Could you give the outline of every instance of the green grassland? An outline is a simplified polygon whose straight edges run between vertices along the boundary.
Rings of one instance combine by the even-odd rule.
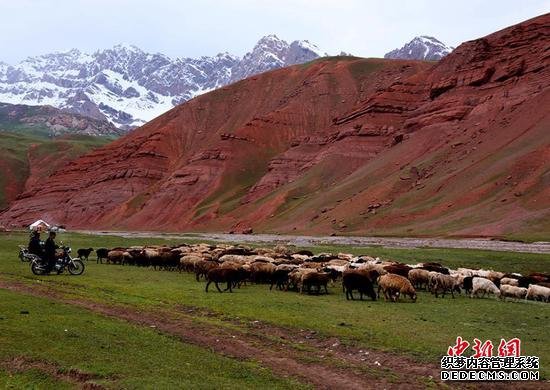
[[[23,190],[26,181],[30,173],[29,151],[33,146],[33,158],[39,158],[59,156],[62,161],[73,159],[111,141],[113,137],[98,137],[82,135],[67,135],[55,138],[50,138],[45,131],[39,129],[28,128],[24,129],[14,129],[10,132],[0,130],[0,184],[0,209],[6,207],[8,203],[6,188],[9,184],[19,191]],[[52,170],[58,167],[52,164]],[[45,175],[52,172],[45,171]]]
[[[550,305],[539,302],[503,302],[494,298],[471,299],[462,295],[455,298],[436,298],[425,292],[420,292],[416,304],[405,301],[396,304],[382,301],[346,301],[339,284],[329,288],[330,294],[319,296],[301,295],[295,292],[270,291],[267,285],[248,285],[232,293],[204,292],[204,282],[197,283],[190,274],[114,265],[100,265],[90,260],[84,275],[76,277],[66,275],[37,277],[31,274],[27,264],[17,260],[17,245],[26,241],[28,235],[21,233],[0,235],[0,279],[47,286],[72,298],[79,298],[114,305],[123,305],[144,310],[161,310],[170,311],[182,306],[205,309],[218,315],[207,316],[203,320],[221,327],[234,326],[234,320],[257,320],[293,330],[308,329],[316,331],[320,337],[337,337],[346,344],[404,354],[418,361],[436,363],[458,335],[471,341],[474,337],[484,340],[490,339],[497,343],[503,338],[521,337],[524,354],[539,356],[541,361],[541,375],[546,378],[550,377],[550,337],[547,332],[550,316]],[[482,267],[516,272],[548,271],[550,267],[550,256],[546,255],[454,249],[390,249],[378,247],[364,248],[327,246],[314,248],[315,252],[327,251],[360,253],[408,262],[439,261],[454,267],[461,266]],[[110,236],[92,236],[65,233],[60,235],[59,239],[71,244],[73,248],[143,244],[174,244],[177,242],[159,239],[128,239]],[[12,341],[12,349],[23,348],[30,353],[37,353],[40,346],[19,339]],[[132,381],[131,366],[120,372],[118,366],[111,369],[111,373],[118,372],[120,377]],[[67,312],[57,307],[58,320],[69,320],[72,312],[67,308]],[[144,343],[150,337],[161,337],[152,333],[142,333]],[[89,354],[102,355],[91,343]],[[94,328],[94,332],[88,331],[90,337],[105,330]],[[13,334],[17,329],[9,328],[1,334]],[[89,365],[85,370],[103,372]],[[188,242],[197,240],[191,237]]]
[[[239,362],[215,354],[211,351],[177,341],[154,330],[99,316],[84,310],[40,298],[26,296],[0,289],[0,361],[5,362],[17,357],[23,357],[30,362],[38,361],[50,364],[62,371],[73,369],[93,376],[93,382],[112,388],[221,388],[233,389],[246,388],[297,388],[296,384],[288,380],[278,379],[253,362]],[[6,367],[0,370],[0,388],[68,388],[68,384],[36,368],[13,372]]]

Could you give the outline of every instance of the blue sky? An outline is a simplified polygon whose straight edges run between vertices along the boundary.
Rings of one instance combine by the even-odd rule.
[[[377,57],[418,35],[432,35],[454,47],[461,42],[479,37],[521,21],[550,11],[550,0],[468,0],[454,1],[432,0],[383,1],[365,0],[276,0],[234,0],[228,1],[196,0],[0,0],[0,60],[13,64],[29,56],[77,48],[88,52],[122,43],[133,44],[147,51],[163,53],[173,57],[213,55],[226,50],[239,56],[249,50],[260,37],[272,33],[287,40],[308,39],[330,54],[336,54],[343,50],[359,56]]]

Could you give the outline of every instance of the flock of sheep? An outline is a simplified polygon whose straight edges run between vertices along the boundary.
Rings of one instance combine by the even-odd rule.
[[[492,294],[503,299],[508,298],[550,301],[550,274],[534,273],[526,276],[515,273],[506,273],[489,270],[462,268],[454,270],[434,262],[410,264],[382,260],[368,256],[355,256],[343,253],[335,254],[323,253],[316,255],[306,250],[294,251],[284,246],[277,246],[273,248],[253,248],[231,245],[183,244],[175,247],[153,246],[106,249],[102,248],[96,250],[98,262],[149,267],[156,269],[176,270],[194,273],[198,282],[202,277],[206,282],[206,292],[212,283],[221,292],[220,284],[224,283],[229,291],[247,282],[269,284],[270,288],[320,294],[329,292],[327,286],[341,280],[346,299],[354,299],[354,292],[358,293],[361,300],[365,295],[373,300],[383,295],[385,300],[396,302],[402,297],[409,297],[413,302],[417,299],[416,289],[425,289],[438,297],[458,293],[463,290],[473,298]],[[87,259],[93,248],[79,250],[77,254]]]

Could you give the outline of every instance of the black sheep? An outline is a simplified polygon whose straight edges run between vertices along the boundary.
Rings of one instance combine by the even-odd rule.
[[[289,274],[291,271],[291,269],[276,269],[271,276],[271,282],[270,289],[271,291],[273,287],[275,284],[276,288],[276,289],[283,290],[287,287],[289,279]]]
[[[373,301],[376,300],[376,294],[373,287],[373,284],[367,273],[362,271],[346,271],[343,275],[343,287],[346,294],[346,299],[349,300],[350,299],[354,300],[353,293],[354,290],[358,290],[360,294],[360,299],[363,300],[363,294],[370,296]]]
[[[88,260],[90,253],[94,251],[94,249],[92,248],[82,249],[82,248],[77,250],[77,254],[80,259]]]
[[[469,294],[472,291],[473,287],[473,278],[472,276],[468,276],[463,279],[463,289],[465,290],[465,294]]]
[[[97,263],[102,263],[103,258],[104,259],[106,260],[108,259],[108,255],[109,249],[105,248],[98,248],[96,251],[97,259]]]

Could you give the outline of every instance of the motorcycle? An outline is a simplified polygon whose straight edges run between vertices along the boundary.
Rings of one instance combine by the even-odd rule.
[[[69,246],[62,246],[60,248],[64,253],[56,259],[56,263],[51,272],[62,273],[66,268],[71,275],[81,275],[84,271],[85,267],[83,262],[79,259],[70,257],[71,249]],[[31,261],[31,271],[36,275],[43,275],[47,273],[48,267],[47,262],[38,256],[27,253],[26,257]]]
[[[22,245],[19,245],[20,250],[19,253],[19,259],[23,262],[31,262],[34,260],[40,259],[39,258],[39,256],[29,253],[28,248]]]

